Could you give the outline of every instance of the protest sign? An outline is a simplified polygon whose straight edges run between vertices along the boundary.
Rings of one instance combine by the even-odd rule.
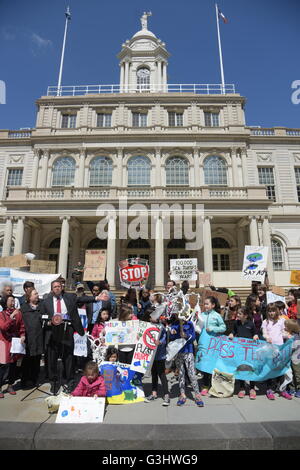
[[[25,281],[29,281],[34,282],[36,290],[38,291],[40,297],[47,293],[51,292],[51,282],[57,279],[61,274],[47,274],[33,273],[10,268],[0,268],[0,283],[8,281],[13,283],[14,291],[14,295],[18,296],[22,296],[24,294],[23,285]]]
[[[254,280],[263,282],[265,278],[265,274],[267,266],[268,252],[268,247],[260,246],[250,246],[246,245],[245,247],[242,274],[242,279],[246,279],[251,281]]]
[[[74,356],[87,357],[87,337],[85,333],[82,337],[78,333],[74,333],[74,350],[73,354]]]
[[[146,281],[149,277],[150,270],[149,269],[148,260],[140,258],[131,258],[129,259],[123,260],[119,262],[119,271],[120,281],[121,285],[127,288],[134,287],[138,287],[142,285],[144,281]]]
[[[132,360],[131,366],[131,370],[146,374],[152,365],[157,347],[155,341],[160,337],[161,330],[156,324],[140,321],[139,324],[138,337],[138,341],[135,348]]]
[[[83,281],[96,281],[105,279],[106,259],[106,250],[86,250],[85,255],[85,261]]]
[[[78,313],[81,320],[82,325],[85,330],[87,330],[88,326],[88,322],[86,309],[84,308],[77,308]]]
[[[204,310],[204,304],[205,298],[212,296],[216,298],[219,302],[221,306],[225,306],[228,298],[228,294],[222,292],[214,291],[210,289],[206,288],[200,288],[198,289],[194,289],[195,292],[200,294],[201,298],[200,303],[201,310]]]
[[[170,259],[170,279],[176,281],[182,281],[187,280],[196,281],[198,274],[198,262],[197,258],[181,258],[177,259]]]
[[[10,351],[11,354],[26,354],[26,350],[25,345],[24,343],[21,343],[21,338],[13,337],[12,339]]]
[[[267,304],[277,302],[275,301],[280,301],[285,303],[285,296],[280,296],[270,291],[268,291],[266,292]]]
[[[291,273],[290,279],[290,283],[294,285],[300,285],[300,270],[292,270]]]
[[[277,286],[272,286],[272,292],[277,295],[283,297],[285,297],[285,289],[282,288]]]
[[[105,382],[107,400],[108,404],[131,404],[144,401],[145,396],[143,390],[141,379],[141,375],[132,370],[131,369],[129,364],[106,362],[102,362],[100,368],[100,373],[103,377]]]
[[[290,366],[293,340],[289,340],[281,346],[274,345],[263,341],[255,341],[250,339],[240,338],[234,338],[231,340],[226,336],[209,334],[203,329],[199,339],[198,350],[195,365],[198,370],[212,374],[213,370],[217,369],[222,372],[234,374],[235,378],[240,380],[263,381],[284,375]]]
[[[53,274],[55,273],[56,269],[56,263],[55,261],[51,261],[37,260],[35,259],[30,262],[30,272],[38,273]]]
[[[199,284],[205,286],[209,286],[211,283],[211,274],[209,273],[199,273]]]
[[[20,255],[16,255],[4,257],[0,257],[0,267],[15,268],[27,267],[28,266],[28,262],[26,257],[25,254],[18,254]]]
[[[139,327],[139,320],[131,320],[125,322],[117,321],[113,321],[105,322],[105,341],[106,345],[114,345],[123,344],[121,345],[130,344],[136,344],[137,340],[137,336]]]
[[[105,404],[105,398],[101,397],[96,398],[90,397],[63,397],[60,402],[60,404],[57,415],[55,423],[103,423]]]

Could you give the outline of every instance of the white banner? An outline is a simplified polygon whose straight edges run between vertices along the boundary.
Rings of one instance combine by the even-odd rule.
[[[245,246],[244,259],[243,264],[242,275],[242,279],[245,279],[264,282],[265,278],[265,272],[267,267],[268,251],[268,247],[260,246]]]
[[[61,399],[59,409],[57,414],[56,423],[103,423],[105,404],[105,398],[100,397],[96,398],[88,397],[65,397]]]
[[[0,268],[0,284],[7,281],[13,283],[13,294],[16,296],[20,296],[24,295],[23,285],[25,281],[29,281],[34,282],[36,288],[38,292],[40,297],[47,293],[51,292],[51,282],[59,278],[60,274],[47,274],[33,273],[19,270],[11,268]]]
[[[198,272],[197,258],[189,258],[183,259],[170,259],[170,279],[176,281],[192,280],[195,281],[197,280]]]

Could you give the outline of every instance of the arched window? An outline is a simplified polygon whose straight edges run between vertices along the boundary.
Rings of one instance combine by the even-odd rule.
[[[55,160],[52,169],[52,186],[70,186],[74,184],[75,170],[75,160],[70,157],[62,157]]]
[[[167,246],[168,249],[185,249],[186,245],[186,241],[183,239],[174,239],[170,241]]]
[[[147,157],[141,156],[131,157],[128,163],[128,186],[150,186],[150,176],[151,166],[150,161]]]
[[[106,239],[104,240],[97,238],[96,238],[92,240],[88,243],[87,249],[106,249],[107,247],[107,241]]]
[[[181,157],[172,157],[167,160],[166,165],[166,185],[189,185],[189,167],[188,163],[186,159]]]
[[[108,157],[96,157],[91,161],[90,166],[90,179],[89,186],[106,186],[112,184],[112,160]]]
[[[227,166],[225,161],[222,157],[216,156],[208,156],[204,161],[204,177],[206,185],[215,185],[222,186],[227,185]]]
[[[59,249],[60,247],[60,241],[61,239],[59,238],[57,238],[53,240],[52,241],[49,245],[49,249]],[[69,249],[71,245],[69,241]]]
[[[127,246],[128,249],[137,249],[141,248],[150,249],[150,246],[148,242],[144,239],[139,238],[135,240],[130,240]]]
[[[127,246],[127,257],[130,258],[135,258],[139,257],[143,259],[147,259],[149,264],[150,256],[150,246],[147,240],[139,238],[135,240],[130,240]]]
[[[137,89],[141,91],[144,90],[149,90],[150,88],[150,71],[149,69],[145,67],[142,67],[137,70]]]
[[[283,270],[284,268],[283,252],[283,248],[281,243],[280,241],[276,239],[272,239],[271,245],[272,251],[273,269],[276,270]]]
[[[230,246],[228,242],[224,239],[220,237],[216,237],[212,239],[213,261],[213,270],[216,271],[229,271],[230,269]]]

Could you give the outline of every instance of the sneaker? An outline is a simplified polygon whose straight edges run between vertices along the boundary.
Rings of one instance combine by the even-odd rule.
[[[253,389],[251,389],[249,395],[250,399],[252,400],[256,399],[256,391]]]
[[[0,394],[0,399],[5,397],[3,393],[1,391]]]
[[[195,397],[195,402],[198,407],[204,407],[204,403],[201,399],[200,397],[196,398]]]
[[[292,399],[292,396],[288,393],[286,392],[288,391],[284,391],[280,393],[280,397],[281,395],[282,397],[287,399],[290,400]]]
[[[269,400],[275,400],[275,396],[272,390],[267,390],[266,395]]]
[[[238,398],[244,398],[245,396],[245,390],[241,390],[238,394]]]
[[[205,388],[201,391],[201,395],[203,396],[207,396],[208,394],[208,390],[209,389]]]
[[[294,395],[296,398],[300,398],[300,390],[296,391],[295,391]]]
[[[177,402],[177,406],[181,406],[185,404],[186,402],[186,398],[180,397],[179,398]]]
[[[169,395],[165,395],[164,398],[164,402],[163,400],[162,406],[169,406],[170,404],[170,400]]]
[[[9,386],[6,390],[5,392],[10,394],[11,395],[16,395],[16,393],[12,386]]]
[[[144,402],[145,402],[147,403],[155,400],[158,399],[158,396],[156,395],[151,394],[151,395],[145,398]]]

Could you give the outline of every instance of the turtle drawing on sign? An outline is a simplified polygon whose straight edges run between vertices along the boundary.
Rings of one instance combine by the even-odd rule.
[[[137,394],[136,390],[128,390],[126,391],[125,389],[124,393],[125,397],[125,401],[133,401],[137,398]]]

